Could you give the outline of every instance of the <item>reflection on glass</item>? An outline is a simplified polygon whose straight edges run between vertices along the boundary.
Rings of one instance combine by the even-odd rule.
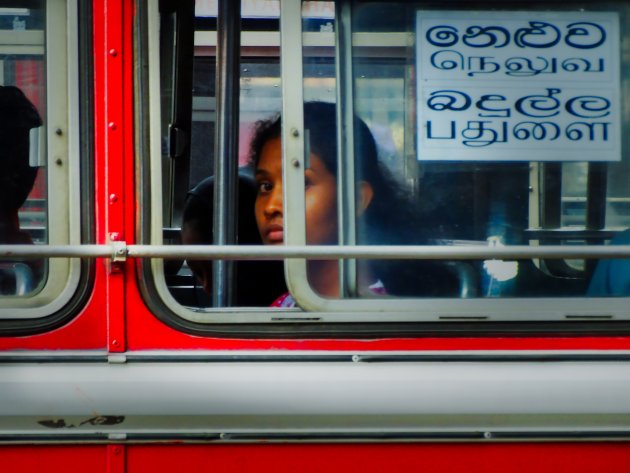
[[[510,150],[496,154],[502,143],[490,144],[473,140],[482,133],[488,134],[490,121],[519,119],[518,112],[542,115],[542,98],[530,109],[518,108],[508,117],[498,101],[480,118],[468,114],[475,107],[486,106],[472,98],[482,96],[487,100],[517,100],[522,89],[510,88],[505,77],[516,77],[509,46],[492,50],[496,65],[490,66],[487,57],[482,69],[471,69],[485,54],[483,46],[500,34],[509,34],[511,41],[532,41],[531,31],[520,29],[518,16],[510,16],[519,35],[511,35],[509,27],[491,28],[504,11],[519,10],[523,20],[530,17],[512,2],[488,2],[465,7],[454,7],[433,2],[404,3],[358,1],[352,2],[352,89],[355,113],[367,123],[377,142],[379,161],[409,186],[421,228],[415,243],[421,243],[424,236],[430,244],[463,245],[567,245],[604,244],[616,233],[630,226],[630,193],[627,152],[628,134],[622,132],[621,161],[595,162],[599,156],[582,157],[593,146],[576,147],[570,141],[578,136],[572,132],[563,138],[575,152],[561,161],[536,162],[536,157],[562,149],[555,141],[526,141],[522,129],[508,139],[521,145],[514,153],[527,157],[514,160]],[[460,295],[486,297],[585,296],[595,265],[577,261],[547,260],[489,261],[443,262],[443,267],[459,281]],[[528,7],[542,21],[547,12],[567,40],[559,51],[563,54],[574,45],[571,27],[563,23],[591,19],[602,24],[594,33],[610,33],[603,36],[613,38],[618,18],[620,43],[603,46],[601,54],[620,52],[621,98],[628,87],[628,7],[617,2],[589,2],[578,9],[566,3],[535,2]],[[464,150],[459,158],[457,144],[442,152],[445,159],[425,159],[419,142],[428,131],[420,125],[435,117],[446,116],[447,107],[460,107],[461,121],[442,128],[432,122],[434,142],[446,149],[452,133],[460,133],[460,122],[470,127],[463,131],[468,144],[475,147],[476,159],[465,159]],[[467,62],[424,60],[422,55],[439,47],[423,45],[417,20],[421,14],[428,24],[432,21],[445,31],[439,39],[452,57],[476,56]],[[554,87],[554,75],[532,72],[530,95],[563,96]],[[433,295],[420,287],[431,283],[431,273],[408,271],[409,286],[400,295]],[[559,88],[568,87],[569,74],[576,74],[574,61],[559,59],[558,74],[564,74]],[[617,129],[622,131],[629,125],[626,105],[611,105],[621,122]],[[358,241],[370,240],[362,233],[376,231],[362,226],[357,217]],[[465,22],[476,21],[488,30],[464,30]],[[443,97],[472,97],[469,104],[449,102]],[[492,73],[504,56],[508,74]],[[585,53],[593,64],[601,64],[594,48]],[[568,106],[556,114],[577,115],[576,110]],[[615,94],[615,81],[599,94]],[[487,120],[473,134],[473,120]],[[586,122],[597,112],[580,112]],[[543,32],[548,46],[551,25]],[[475,10],[474,14],[459,13],[456,9]],[[520,48],[519,57],[528,55],[527,48]],[[362,160],[361,152],[355,149],[355,160]],[[395,237],[382,243],[397,244]],[[388,293],[397,293],[391,284]],[[626,240],[621,235],[613,243]],[[441,70],[428,70],[432,64]],[[563,126],[546,123],[545,127]],[[466,92],[457,96],[454,90]]]

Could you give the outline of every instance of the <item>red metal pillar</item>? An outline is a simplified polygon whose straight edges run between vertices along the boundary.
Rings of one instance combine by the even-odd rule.
[[[132,43],[131,39],[132,29],[133,3],[129,0],[94,0],[93,8],[94,42],[94,64],[95,88],[94,92],[96,183],[97,241],[103,243],[130,241],[126,226],[127,207],[133,203],[133,159],[132,132],[133,122]],[[115,353],[124,352],[126,348],[125,323],[125,282],[127,263],[107,261],[106,273],[107,300],[105,309],[108,329],[107,344],[108,351]],[[131,193],[126,195],[130,187]]]

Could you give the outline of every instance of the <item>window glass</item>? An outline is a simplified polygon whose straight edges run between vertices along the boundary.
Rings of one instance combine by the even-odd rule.
[[[3,104],[2,109],[3,149],[5,154],[1,160],[6,166],[2,173],[2,216],[0,237],[3,244],[47,243],[47,193],[45,176],[37,148],[43,123],[42,116],[46,108],[45,67],[44,46],[45,14],[42,1],[33,8],[7,8],[0,10],[0,28],[5,37],[1,58],[2,87],[0,93]],[[44,261],[3,261],[0,265],[0,290],[3,295],[27,295],[37,290],[45,278],[46,270]]]
[[[555,3],[489,2],[353,2],[341,2],[334,23],[337,67],[335,99],[313,95],[309,67],[314,62],[309,42],[313,21],[305,12],[323,8],[326,2],[303,2],[305,168],[321,166],[332,175],[339,190],[334,211],[327,216],[334,224],[325,239],[315,212],[309,213],[310,185],[307,171],[305,190],[305,240],[307,244],[427,245],[463,246],[468,245],[579,245],[627,242],[628,215],[623,209],[628,197],[627,112],[624,92],[628,87],[627,4],[620,2]],[[313,291],[303,290],[300,304],[311,308],[366,309],[377,306],[413,309],[410,304],[397,304],[391,299],[448,298],[523,300],[512,307],[525,313],[528,298],[628,295],[630,286],[625,260],[599,261],[548,259],[456,261],[379,259],[344,262],[308,261],[305,270],[292,272],[296,282],[305,277]],[[383,305],[333,303],[339,297],[380,300]],[[581,308],[594,314],[603,307]],[[484,317],[491,306],[480,304]],[[320,65],[320,74],[325,75],[327,64]],[[495,304],[499,312],[510,306]]]
[[[78,155],[77,97],[67,92],[79,87],[69,87],[68,80],[77,83],[77,10],[75,2],[35,0],[26,2],[3,2],[0,8],[0,105],[2,165],[0,176],[0,244],[61,244],[78,243],[78,179],[70,179],[70,175],[78,175]],[[71,296],[77,283],[79,263],[61,259],[15,259],[0,261],[0,317],[21,317],[28,318],[47,315],[60,309]],[[19,313],[10,308],[24,308]]]
[[[161,181],[162,233],[165,243],[214,244],[215,166],[215,137],[217,130],[217,7],[216,2],[197,2],[188,19],[179,2],[162,1],[159,12],[161,52],[159,58],[161,106]],[[232,159],[236,162],[238,178],[235,188],[237,207],[229,219],[236,222],[236,244],[261,244],[254,218],[255,183],[249,160],[250,144],[257,122],[278,113],[281,106],[279,55],[279,1],[261,2],[243,2],[241,9],[241,26],[238,75],[239,102],[238,107],[238,148]],[[199,260],[164,262],[165,285],[173,308],[180,311],[184,308],[208,310],[218,305],[212,293],[213,265],[210,260]],[[274,292],[286,291],[281,262],[257,262],[245,261],[235,263],[233,276],[227,280],[231,293],[227,306],[268,307],[275,297]],[[190,67],[191,115],[189,148],[179,156],[173,156],[171,141],[175,113],[178,89],[172,85],[179,81],[179,87],[185,87],[185,67]],[[174,60],[182,51],[176,51],[174,38],[178,35],[178,21],[194,26],[191,64],[182,65]],[[268,276],[261,282],[257,276],[264,273]]]
[[[318,311],[317,320],[355,320],[388,321],[429,320],[537,320],[628,316],[622,303],[596,304],[590,296],[628,295],[630,282],[613,282],[610,275],[628,272],[623,261],[540,259],[387,259],[388,246],[425,245],[430,247],[575,245],[623,243],[630,220],[627,211],[627,106],[624,93],[628,86],[628,7],[625,2],[526,2],[515,1],[439,2],[307,1],[297,4],[241,2],[238,151],[234,156],[239,176],[232,188],[215,192],[217,113],[217,11],[207,2],[196,2],[191,73],[190,156],[183,164],[173,154],[173,109],[183,68],[176,63],[165,0],[152,19],[161,26],[161,51],[152,60],[161,100],[159,164],[154,169],[153,209],[161,209],[161,221],[152,215],[154,242],[213,244],[215,196],[236,192],[238,205],[233,214],[238,244],[343,246],[366,245],[380,249],[378,258],[285,260],[286,288],[281,266],[265,267],[240,263],[228,282],[236,291],[227,306],[294,308],[295,320],[309,317],[297,310]],[[213,313],[213,267],[209,261],[153,262],[159,289],[170,308],[190,321],[238,321],[282,320],[271,311]],[[265,298],[252,296],[259,289]]]

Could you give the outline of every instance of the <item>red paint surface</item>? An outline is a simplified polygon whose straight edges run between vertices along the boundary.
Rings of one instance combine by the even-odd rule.
[[[162,444],[158,445],[34,446],[0,446],[1,470],[8,473],[73,473],[77,472],[104,473],[207,473],[297,473],[390,473],[413,472],[442,473],[460,472],[473,473],[627,473],[630,469],[630,443],[595,443],[573,444],[552,443],[534,444],[415,444],[358,444],[216,445],[182,445]]]
[[[469,473],[504,473],[508,472],[547,473],[628,473],[630,464],[630,444],[619,443],[615,444],[496,444],[484,445],[462,444],[357,444],[266,445],[204,446],[173,446],[167,447],[141,446],[128,448],[128,473],[151,471],[156,473],[176,471],[190,473],[212,472],[217,473],[247,472],[270,473],[319,473],[323,472],[364,473],[388,473],[411,472],[444,473],[462,472]]]
[[[55,473],[59,472],[68,473],[107,473],[107,453],[106,446],[80,446],[82,447],[64,445],[46,446],[31,446],[0,446],[0,470],[4,473]]]
[[[125,192],[129,186],[129,181],[133,182],[133,148],[129,146],[129,135],[133,136],[133,108],[130,100],[133,90],[130,74],[133,55],[131,47],[125,42],[130,42],[131,28],[131,11],[119,1],[98,2],[100,11],[108,18],[117,18],[114,22],[107,21],[103,23],[103,41],[94,51],[102,58],[99,62],[105,82],[105,88],[103,108],[95,115],[96,125],[95,129],[99,130],[102,141],[101,154],[96,168],[100,174],[97,182],[102,183],[96,197],[104,218],[97,218],[97,240],[100,244],[115,241],[134,242],[131,224],[128,232],[125,224],[126,202],[135,194]],[[126,348],[125,317],[125,278],[124,263],[113,263],[108,259],[106,284],[109,295],[104,312],[107,319],[107,346],[109,352],[124,352]]]
[[[107,473],[124,473],[127,471],[126,462],[126,454],[127,450],[126,446],[117,444],[115,444],[106,446],[107,452],[106,454],[107,458]],[[151,471],[149,470],[144,470],[144,465],[137,471]]]

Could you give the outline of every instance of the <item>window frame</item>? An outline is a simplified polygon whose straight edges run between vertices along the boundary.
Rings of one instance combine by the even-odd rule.
[[[46,30],[43,36],[44,42],[41,48],[45,51],[46,105],[47,114],[44,118],[46,159],[46,166],[39,172],[45,172],[47,181],[47,219],[48,245],[78,245],[90,232],[90,204],[81,203],[90,199],[81,198],[92,188],[88,176],[91,168],[84,158],[91,155],[90,140],[84,139],[92,128],[85,121],[91,117],[91,109],[84,97],[88,92],[87,86],[91,81],[91,63],[86,62],[87,50],[91,49],[90,28],[83,26],[91,21],[91,7],[81,0],[47,0],[45,4],[46,14]],[[45,330],[65,322],[68,316],[73,314],[86,296],[88,274],[91,263],[74,258],[49,258],[47,264],[47,271],[44,286],[32,295],[20,296],[3,296],[0,300],[0,332],[10,334],[35,332]]]

